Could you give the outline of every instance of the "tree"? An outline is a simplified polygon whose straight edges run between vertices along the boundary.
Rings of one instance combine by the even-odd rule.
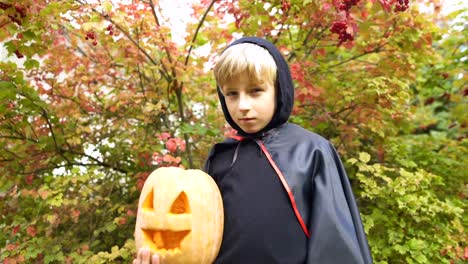
[[[177,166],[201,168],[210,146],[223,138],[224,121],[217,104],[214,81],[209,70],[218,53],[238,34],[263,36],[273,41],[288,59],[297,89],[296,107],[291,120],[332,140],[347,162],[349,174],[355,188],[376,263],[448,262],[462,259],[465,245],[461,218],[464,180],[462,157],[466,156],[466,121],[464,117],[466,76],[459,78],[466,54],[461,31],[449,32],[449,38],[440,39],[444,31],[431,22],[435,15],[419,13],[416,4],[409,8],[408,1],[356,1],[352,0],[314,1],[199,1],[193,5],[192,22],[188,26],[184,45],[173,43],[164,12],[156,1],[133,1],[126,4],[116,1],[57,1],[35,0],[12,1],[0,0],[0,37],[11,58],[18,62],[4,61],[0,63],[0,175],[1,245],[0,256],[7,263],[21,262],[48,263],[114,262],[127,263],[134,253],[132,238],[139,190],[150,172],[160,166]],[[199,55],[199,47],[210,47],[212,56]],[[436,238],[430,232],[435,228],[439,231]],[[457,177],[451,177],[453,170],[461,172]],[[403,222],[408,230],[401,232]],[[439,17],[439,23],[448,19]]]

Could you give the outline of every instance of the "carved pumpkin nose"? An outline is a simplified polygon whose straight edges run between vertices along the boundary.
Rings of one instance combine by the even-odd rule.
[[[154,225],[150,222],[144,221],[142,224],[143,235],[151,248],[153,248],[156,252],[160,252],[164,254],[168,253],[173,254],[180,250],[182,240],[190,233],[191,219],[190,207],[186,193],[182,191],[172,204],[170,211],[167,216],[168,221],[179,221],[175,223],[179,227],[187,227],[187,230],[178,231],[157,229],[157,227],[153,229]],[[144,219],[148,219],[154,216],[154,210],[155,212],[153,197],[153,190],[147,196],[142,205],[143,214]],[[173,215],[180,215],[174,217]]]

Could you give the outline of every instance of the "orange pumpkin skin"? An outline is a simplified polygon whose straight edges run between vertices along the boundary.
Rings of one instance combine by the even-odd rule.
[[[221,244],[223,231],[224,219],[222,198],[216,183],[209,175],[200,170],[186,170],[175,167],[162,167],[151,173],[144,185],[140,196],[135,231],[135,240],[137,251],[142,247],[148,247],[152,252],[160,255],[163,263],[168,264],[208,264],[213,262],[217,255]]]

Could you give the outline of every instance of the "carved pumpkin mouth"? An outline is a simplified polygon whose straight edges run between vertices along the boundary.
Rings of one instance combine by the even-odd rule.
[[[142,229],[143,233],[146,239],[149,243],[151,248],[155,251],[161,254],[165,254],[167,253],[171,254],[176,253],[181,251],[180,249],[182,240],[190,233],[190,230],[181,231],[159,230],[148,230]]]

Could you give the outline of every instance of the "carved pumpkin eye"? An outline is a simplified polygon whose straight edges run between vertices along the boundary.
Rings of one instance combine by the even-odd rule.
[[[191,213],[190,212],[190,206],[186,195],[185,192],[181,192],[174,202],[173,203],[171,208],[170,213],[175,214]]]
[[[210,176],[199,170],[185,170],[175,167],[170,168],[159,168],[150,175],[146,181],[141,193],[135,231],[135,241],[137,250],[144,246],[149,247],[152,252],[160,255],[163,261],[168,263],[201,264],[212,263],[217,255],[221,242],[223,230],[223,222],[224,216],[221,196],[216,185]]]

